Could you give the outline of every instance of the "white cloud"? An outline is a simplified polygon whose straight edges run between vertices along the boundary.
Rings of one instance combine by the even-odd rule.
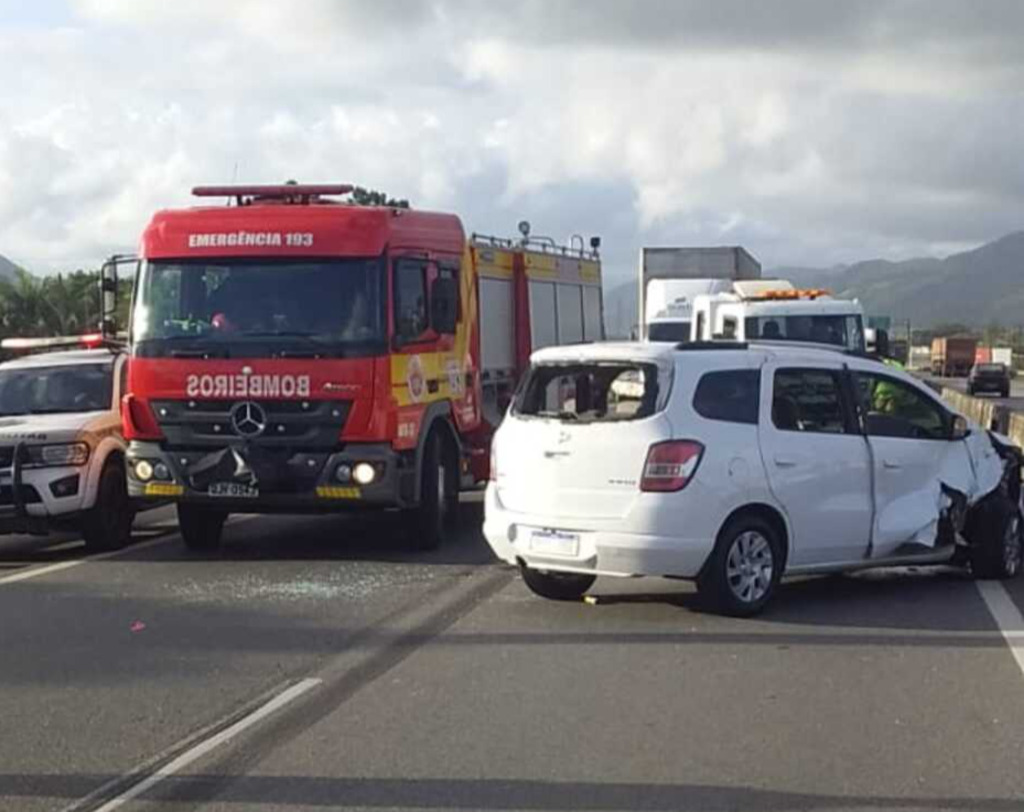
[[[190,186],[213,181],[347,180],[462,214],[469,230],[510,231],[521,216],[559,237],[575,231],[604,234],[608,263],[626,273],[644,241],[745,242],[768,263],[829,263],[892,250],[914,254],[980,241],[1018,227],[1024,205],[1024,171],[1017,157],[1024,121],[1013,100],[1023,72],[1011,37],[1013,7],[997,4],[1006,19],[965,17],[954,4],[931,2],[929,16],[912,4],[779,2],[772,13],[743,12],[750,4],[571,2],[495,6],[470,0],[281,3],[276,0],[77,0],[74,16],[48,27],[0,28],[0,50],[13,70],[0,111],[0,252],[39,270],[97,263],[106,252],[132,247],[152,210],[188,203]]]

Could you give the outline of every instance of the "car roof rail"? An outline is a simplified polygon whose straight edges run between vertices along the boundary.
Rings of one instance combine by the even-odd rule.
[[[686,351],[723,350],[746,350],[748,347],[748,343],[744,341],[721,340],[717,341],[710,341],[681,342],[675,346],[675,350]]]

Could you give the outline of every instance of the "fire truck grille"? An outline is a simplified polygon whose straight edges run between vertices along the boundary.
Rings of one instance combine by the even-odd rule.
[[[310,449],[328,449],[336,446],[352,405],[342,401],[264,401],[191,400],[187,401],[153,401],[152,408],[170,448],[222,447],[228,444],[242,442],[269,448]],[[255,409],[248,409],[247,404],[255,405]]]

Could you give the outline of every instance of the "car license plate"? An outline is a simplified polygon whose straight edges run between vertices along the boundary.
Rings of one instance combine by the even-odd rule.
[[[578,534],[549,530],[536,530],[531,533],[529,548],[531,552],[548,555],[569,556],[577,556],[579,552],[579,546],[580,538]]]
[[[220,483],[214,483],[210,485],[207,492],[209,496],[237,498],[254,498],[258,497],[259,492],[257,488],[247,485],[239,483],[222,482]]]

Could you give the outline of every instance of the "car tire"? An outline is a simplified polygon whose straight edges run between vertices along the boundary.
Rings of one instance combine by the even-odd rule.
[[[424,552],[438,549],[445,537],[452,533],[457,526],[459,498],[459,477],[457,456],[451,446],[440,433],[435,431],[428,436],[421,466],[421,481],[420,502],[418,506],[406,512],[405,519],[409,546],[413,551]]]
[[[227,513],[203,506],[179,503],[177,509],[180,533],[186,548],[194,552],[209,552],[216,551],[221,545],[223,530],[227,517]]]
[[[964,534],[970,542],[970,568],[975,578],[1000,580],[1014,578],[1020,573],[1024,554],[1024,542],[1020,512],[1002,493],[987,498],[970,513]]]
[[[130,543],[135,511],[128,494],[125,469],[121,463],[111,460],[104,465],[100,477],[95,505],[85,513],[81,527],[86,549],[92,552],[99,552],[119,549]]]
[[[552,572],[534,569],[521,564],[520,570],[521,576],[525,584],[534,594],[550,600],[565,601],[580,600],[596,581],[596,576],[586,574]]]
[[[714,611],[736,617],[750,617],[761,612],[773,596],[780,580],[784,557],[782,545],[773,527],[759,516],[740,516],[729,521],[720,532],[714,549],[697,580],[698,591]]]

